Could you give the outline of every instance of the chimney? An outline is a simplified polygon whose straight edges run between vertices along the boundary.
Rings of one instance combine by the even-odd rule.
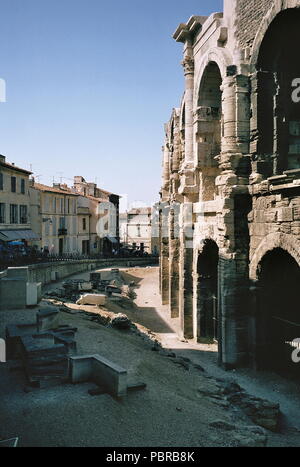
[[[5,156],[0,154],[0,162],[4,162],[5,164],[6,158]]]

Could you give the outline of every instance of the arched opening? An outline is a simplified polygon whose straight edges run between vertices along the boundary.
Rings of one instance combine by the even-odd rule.
[[[293,363],[291,356],[294,349],[290,343],[295,339],[300,337],[300,317],[299,300],[300,268],[294,258],[284,250],[280,248],[276,248],[265,254],[258,267],[259,291],[256,327],[256,361],[258,369],[270,369],[282,373],[289,374],[298,373],[300,376],[300,367]]]
[[[199,341],[204,338],[217,341],[218,337],[218,272],[219,250],[217,244],[213,241],[208,239],[205,240],[203,250],[198,256],[197,269],[198,280],[197,281],[197,337]]]
[[[222,93],[220,88],[222,84],[222,77],[218,65],[214,62],[210,62],[205,69],[200,85],[197,112],[196,144],[197,148],[198,165],[201,170],[200,191],[200,200],[206,201],[215,199],[215,177],[219,174],[218,163],[215,158],[221,153],[221,133]]]
[[[272,22],[261,44],[257,64],[257,100],[257,124],[258,144],[257,151],[267,164],[266,175],[275,175],[280,174],[285,170],[300,169],[300,104],[292,99],[294,88],[292,84],[295,78],[300,78],[300,59],[295,51],[300,39],[300,9],[296,8],[281,12]]]

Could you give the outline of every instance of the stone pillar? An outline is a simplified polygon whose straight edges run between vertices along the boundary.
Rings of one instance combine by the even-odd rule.
[[[184,68],[185,82],[185,137],[184,154],[185,152],[183,167],[181,177],[181,185],[179,189],[180,193],[188,196],[191,193],[195,193],[198,189],[196,185],[195,172],[194,139],[194,134],[193,127],[194,123],[193,108],[194,80],[194,64],[192,44],[191,39],[187,39],[185,46],[184,59],[182,63]]]
[[[161,290],[162,304],[165,305],[169,303],[169,226],[169,203],[162,203],[161,208],[161,215],[160,219],[161,227],[161,240],[160,263],[160,278]]]
[[[272,155],[274,152],[274,138],[273,103],[275,90],[274,85],[274,77],[273,73],[259,71],[251,75],[251,107],[250,130],[250,148],[252,172],[250,179],[250,183],[258,183],[267,177],[272,175]]]
[[[222,85],[222,110],[223,114],[222,147],[221,163],[226,161],[229,164],[227,169],[234,169],[243,154],[249,154],[249,142],[250,128],[249,123],[250,113],[249,90],[249,82],[248,77],[241,75],[235,75],[224,78]]]
[[[183,337],[190,339],[193,338],[193,218],[192,220],[193,212],[193,203],[189,202],[185,202],[181,204],[180,223],[180,263],[179,300],[179,312]]]
[[[243,366],[248,363],[248,345],[249,297],[249,285],[246,279],[247,263],[244,257],[239,258],[233,255],[221,255],[219,262],[219,302],[218,306],[219,322],[219,363],[227,369]]]
[[[192,56],[191,46],[187,45],[184,59],[182,63],[184,68],[185,84],[185,168],[193,168],[194,164],[193,141],[193,104],[194,82],[194,60]]]
[[[170,216],[169,249],[169,298],[170,310],[171,318],[179,318],[179,271],[180,251],[179,228],[179,212],[180,206],[177,202],[171,206],[170,212]]]
[[[172,172],[178,173],[180,166],[180,146],[181,142],[180,141],[180,137],[179,116],[176,116],[175,120],[174,131],[174,148],[173,153],[172,168]]]
[[[166,139],[165,145],[162,147],[163,155],[163,166],[162,187],[162,199],[163,201],[167,200],[169,196],[170,182],[170,153],[168,143]]]

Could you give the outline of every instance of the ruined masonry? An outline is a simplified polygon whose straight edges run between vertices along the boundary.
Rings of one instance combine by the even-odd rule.
[[[218,341],[219,361],[226,369],[243,366],[280,371],[299,371],[299,366],[292,363],[290,342],[300,336],[300,317],[298,289],[300,280],[300,104],[297,100],[296,78],[300,79],[300,60],[296,50],[300,39],[300,0],[260,0],[224,0],[224,13],[215,13],[210,16],[192,16],[186,24],[180,24],[173,37],[178,42],[183,44],[183,68],[185,79],[185,87],[181,104],[173,109],[170,120],[165,126],[165,141],[163,149],[163,177],[159,210],[160,238],[160,285],[163,304],[168,304],[171,317],[180,321],[182,336],[199,341]]]

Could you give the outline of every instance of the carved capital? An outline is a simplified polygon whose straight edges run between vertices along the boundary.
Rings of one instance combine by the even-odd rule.
[[[188,56],[187,55],[181,63],[184,69],[185,76],[187,74],[194,74],[194,60],[192,57]]]

